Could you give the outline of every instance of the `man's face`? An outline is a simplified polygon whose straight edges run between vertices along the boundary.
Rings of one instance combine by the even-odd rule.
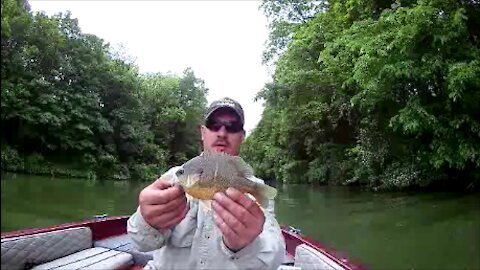
[[[219,108],[208,118],[208,124],[202,125],[201,130],[204,151],[217,152],[224,152],[234,156],[238,155],[240,151],[240,146],[244,139],[244,133],[243,128],[237,132],[239,126],[241,126],[235,114],[231,111],[227,109]],[[225,125],[230,126],[228,129]],[[227,130],[230,129],[230,132]]]

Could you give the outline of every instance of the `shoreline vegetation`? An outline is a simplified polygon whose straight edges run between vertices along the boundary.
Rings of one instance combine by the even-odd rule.
[[[264,64],[274,68],[273,80],[258,91],[256,100],[265,103],[262,118],[243,146],[241,155],[251,164],[259,177],[278,182],[319,185],[360,186],[375,190],[441,189],[474,191],[480,189],[480,6],[475,0],[423,0],[395,1],[383,0],[277,1],[263,0],[260,8],[268,18],[270,33],[264,53]],[[31,11],[27,0],[4,0],[2,4],[1,31],[2,52],[1,63],[1,171],[74,178],[153,181],[168,168],[182,163],[198,154],[201,149],[199,129],[207,101],[208,88],[190,67],[183,74],[159,73],[142,74],[126,52],[113,47],[97,36],[83,33],[69,12],[49,16]]]
[[[258,93],[257,99],[264,101],[265,106],[261,120],[254,131],[248,137],[244,153],[248,161],[254,164],[257,173],[281,181],[341,185],[361,185],[377,190],[423,189],[480,190],[480,3],[474,0],[371,0],[283,1],[267,0],[261,6],[269,21],[270,35],[264,55],[264,62],[275,66],[273,80]]]

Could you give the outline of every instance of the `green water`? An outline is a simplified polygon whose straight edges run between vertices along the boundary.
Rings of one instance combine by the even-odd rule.
[[[293,185],[278,186],[279,193],[276,199],[276,213],[280,223],[291,225],[301,229],[303,233],[353,259],[361,262],[371,269],[480,269],[480,194],[420,193],[373,193],[347,188],[315,188]],[[138,192],[147,184],[108,181],[99,182],[76,179],[53,179],[44,177],[9,174],[1,174],[1,232],[19,229],[44,226],[89,218],[97,214],[128,215],[136,210]]]

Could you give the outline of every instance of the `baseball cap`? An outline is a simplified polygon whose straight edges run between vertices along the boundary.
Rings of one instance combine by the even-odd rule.
[[[223,108],[227,108],[234,112],[238,116],[240,121],[243,126],[244,122],[244,112],[242,106],[236,101],[230,98],[226,97],[219,100],[213,101],[208,108],[205,115],[204,119],[206,120],[218,109]]]

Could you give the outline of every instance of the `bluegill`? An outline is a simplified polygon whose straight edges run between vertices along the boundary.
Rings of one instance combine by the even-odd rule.
[[[267,185],[250,180],[254,176],[252,167],[245,162],[241,157],[233,156],[223,153],[210,153],[206,152],[201,155],[194,158],[186,162],[176,173],[178,182],[184,189],[187,194],[199,200],[210,201],[216,192],[223,192],[230,187],[232,187],[244,193],[251,194],[262,207],[266,209],[269,200],[274,198],[277,193],[276,189]]]

